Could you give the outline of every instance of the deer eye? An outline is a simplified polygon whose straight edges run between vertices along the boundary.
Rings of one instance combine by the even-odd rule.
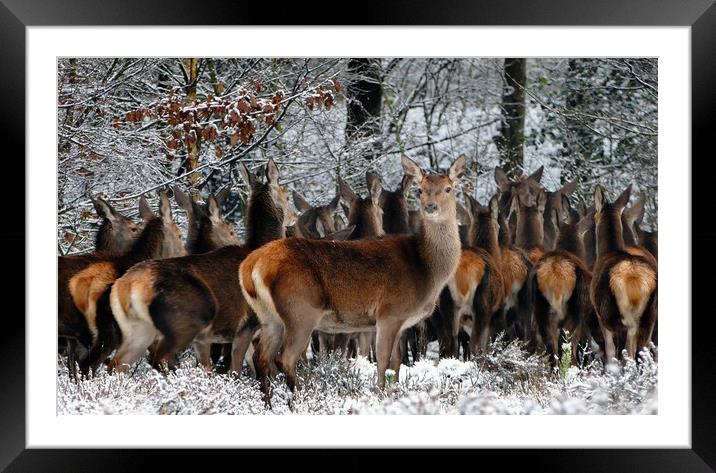
[[[420,187],[418,190],[418,194],[421,195],[422,195],[423,191]]]
[[[131,230],[132,233],[136,233],[138,230],[138,228],[136,227],[132,227]]]
[[[447,187],[446,189],[445,187],[445,192],[448,193],[450,193],[452,189],[451,187]]]

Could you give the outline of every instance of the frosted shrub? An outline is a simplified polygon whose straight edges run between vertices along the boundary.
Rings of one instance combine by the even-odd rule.
[[[436,350],[430,350],[427,358],[409,367],[401,366],[399,383],[393,382],[384,392],[376,389],[376,366],[364,357],[348,360],[336,354],[314,358],[308,363],[299,364],[300,389],[293,395],[287,388],[282,374],[273,383],[272,397],[273,411],[265,409],[258,383],[245,372],[240,376],[220,375],[207,372],[198,366],[191,351],[184,353],[176,370],[168,374],[156,372],[144,360],[129,374],[108,374],[102,371],[95,376],[77,383],[70,381],[64,359],[58,361],[58,414],[376,414],[524,414],[654,414],[658,413],[657,396],[658,366],[649,349],[639,353],[639,363],[629,359],[622,365],[605,370],[599,361],[582,368],[571,366],[561,373],[551,371],[545,356],[526,353],[521,342],[507,342],[499,337],[486,351],[466,362],[451,358],[438,360]]]

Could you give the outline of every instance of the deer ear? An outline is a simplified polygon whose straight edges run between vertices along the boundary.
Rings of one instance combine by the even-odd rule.
[[[159,208],[160,217],[167,223],[172,221],[172,215],[170,202],[168,197],[165,192],[161,192],[160,195],[160,210]]]
[[[380,205],[380,198],[382,191],[382,186],[380,178],[377,173],[370,171],[366,172],[366,181],[370,197],[374,205]]]
[[[299,212],[306,212],[311,210],[312,206],[305,200],[301,194],[294,190],[292,194],[294,205]]]
[[[231,190],[229,186],[227,186],[217,193],[215,196],[216,201],[219,207],[221,207],[229,196],[231,192]]]
[[[631,209],[633,217],[633,222],[637,225],[641,225],[642,221],[645,214],[645,210],[646,194],[643,192],[641,192],[637,200],[634,204]]]
[[[413,176],[406,174],[405,173],[401,181],[400,187],[401,193],[402,193],[404,198],[407,198],[409,194],[412,184],[414,180]]]
[[[401,155],[401,161],[403,168],[405,174],[410,176],[418,183],[423,182],[424,174],[420,167],[411,159],[404,155]]]
[[[241,173],[242,177],[244,181],[250,188],[253,187],[256,182],[256,179],[244,162],[239,163],[239,169]]]
[[[470,209],[471,205],[469,200],[469,196],[466,196],[465,203],[465,207],[458,202],[456,202],[457,216],[460,223],[465,224],[469,224],[471,219],[471,213]]]
[[[466,168],[467,164],[467,160],[466,155],[462,154],[452,163],[448,171],[448,175],[450,179],[454,182],[458,180],[464,175]]]
[[[220,205],[212,194],[207,201],[207,208],[208,214],[210,219],[215,222],[221,220],[220,209]]]
[[[615,201],[614,204],[619,207],[623,208],[628,204],[630,197],[632,188],[632,184],[629,184],[625,190],[620,195]]]
[[[341,207],[343,211],[346,218],[349,218],[350,214],[350,208],[345,203],[341,202]]]
[[[315,225],[316,231],[321,238],[325,237],[326,233],[325,228],[320,218],[318,218]]]
[[[328,205],[329,208],[331,213],[335,213],[338,207],[338,205],[340,201],[340,194],[337,194],[331,201]]]
[[[596,185],[594,192],[594,196],[595,212],[600,213],[606,203],[606,198],[604,188],[600,185]]]
[[[503,169],[500,167],[496,167],[494,171],[494,178],[496,183],[498,187],[501,192],[508,192],[510,189],[511,183]]]
[[[538,183],[540,182],[543,174],[544,166],[540,166],[539,168],[530,175],[529,174],[528,179],[530,179]]]
[[[550,214],[550,220],[555,230],[559,230],[561,226],[561,221],[558,209],[556,208],[552,208]]]
[[[499,200],[497,195],[495,195],[490,199],[489,203],[489,207],[491,215],[492,220],[498,221],[499,217]]]
[[[575,191],[578,184],[578,178],[575,178],[570,182],[566,184],[560,189],[560,193],[563,195],[569,196],[570,195]]]
[[[577,232],[579,237],[582,238],[587,231],[589,231],[593,223],[593,214],[586,214],[578,221],[577,226]]]
[[[540,190],[538,194],[536,199],[538,211],[541,213],[543,213],[545,209],[547,201],[547,197],[546,193],[542,190]]]
[[[267,165],[267,177],[269,184],[276,186],[278,185],[279,177],[279,170],[273,159],[274,158],[269,158]]]
[[[341,241],[348,240],[352,234],[356,227],[355,225],[351,225],[326,236],[326,239],[331,240]]]
[[[139,200],[139,210],[140,216],[145,223],[149,221],[156,216],[150,207],[144,195],[142,195]]]
[[[511,202],[509,212],[507,217],[508,221],[513,214],[518,215],[520,211],[520,200],[519,195],[515,194],[514,194],[511,200]]]
[[[191,198],[185,193],[176,185],[172,187],[172,189],[174,194],[174,198],[178,205],[190,216],[193,212],[193,205]]]
[[[560,204],[562,209],[563,215],[567,214],[569,213],[571,209],[571,205],[569,199],[566,194],[561,194],[560,197],[561,201]]]
[[[107,202],[103,199],[99,197],[95,198],[90,198],[99,216],[108,220],[114,221],[118,218],[118,214],[116,210]]]
[[[350,205],[357,197],[353,190],[351,188],[343,179],[339,177],[338,180],[340,192],[341,197],[343,201]]]

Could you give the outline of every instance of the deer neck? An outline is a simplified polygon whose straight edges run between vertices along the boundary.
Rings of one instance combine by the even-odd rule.
[[[543,242],[543,225],[533,216],[526,216],[528,218],[518,217],[517,224],[517,228],[516,241],[518,246],[529,249],[541,246]]]
[[[488,252],[494,259],[500,259],[501,253],[498,241],[497,235],[490,226],[490,224],[478,224],[474,221],[470,230],[470,242],[473,247],[482,249]]]
[[[277,208],[274,203],[267,184],[259,192],[251,196],[248,206],[246,224],[246,246],[250,249],[255,249],[271,241],[285,237],[285,228],[283,224],[283,211]]]
[[[511,245],[512,243],[510,234],[509,229],[506,218],[500,213],[498,217],[499,226],[498,235],[498,242],[501,247],[505,247]]]
[[[572,226],[570,227],[564,227],[563,230],[560,230],[557,238],[555,249],[569,252],[583,260],[585,259],[585,252],[584,245],[577,233],[577,229]]]
[[[159,257],[162,254],[164,233],[163,222],[161,218],[155,217],[148,222],[140,235],[133,245],[131,249],[122,260],[124,264],[128,267],[145,260]]]
[[[431,277],[433,284],[440,289],[455,272],[459,263],[461,252],[461,246],[457,222],[454,217],[450,219],[438,221],[423,218],[417,238],[419,253],[427,269],[426,273]]]
[[[617,251],[624,251],[625,245],[623,234],[623,230],[621,227],[621,220],[619,216],[606,214],[596,226],[597,253],[596,254],[597,258],[609,253]]]

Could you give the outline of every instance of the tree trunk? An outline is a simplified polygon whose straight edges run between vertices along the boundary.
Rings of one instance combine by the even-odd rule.
[[[348,70],[355,78],[347,87],[346,96],[348,100],[346,130],[346,141],[355,143],[372,142],[371,146],[365,152],[365,158],[371,160],[375,158],[379,151],[379,144],[370,140],[380,134],[380,119],[381,113],[382,91],[380,63],[374,59],[360,58],[352,58],[348,64]]]
[[[198,59],[194,58],[187,58],[183,60],[183,65],[186,73],[187,81],[186,91],[187,95],[186,101],[187,105],[191,106],[195,103],[196,99],[198,72]],[[188,153],[186,163],[186,171],[193,171],[198,167],[199,151],[199,145],[200,135],[197,133],[194,139],[187,146]],[[187,178],[190,189],[196,187],[199,178],[198,173],[192,173]],[[198,199],[198,193],[193,198]]]
[[[524,165],[524,134],[525,112],[525,91],[527,67],[527,60],[523,58],[505,58],[504,63],[504,73],[505,87],[502,100],[503,117],[500,136],[493,137],[500,154],[501,166],[509,178],[516,179],[523,173]]]

